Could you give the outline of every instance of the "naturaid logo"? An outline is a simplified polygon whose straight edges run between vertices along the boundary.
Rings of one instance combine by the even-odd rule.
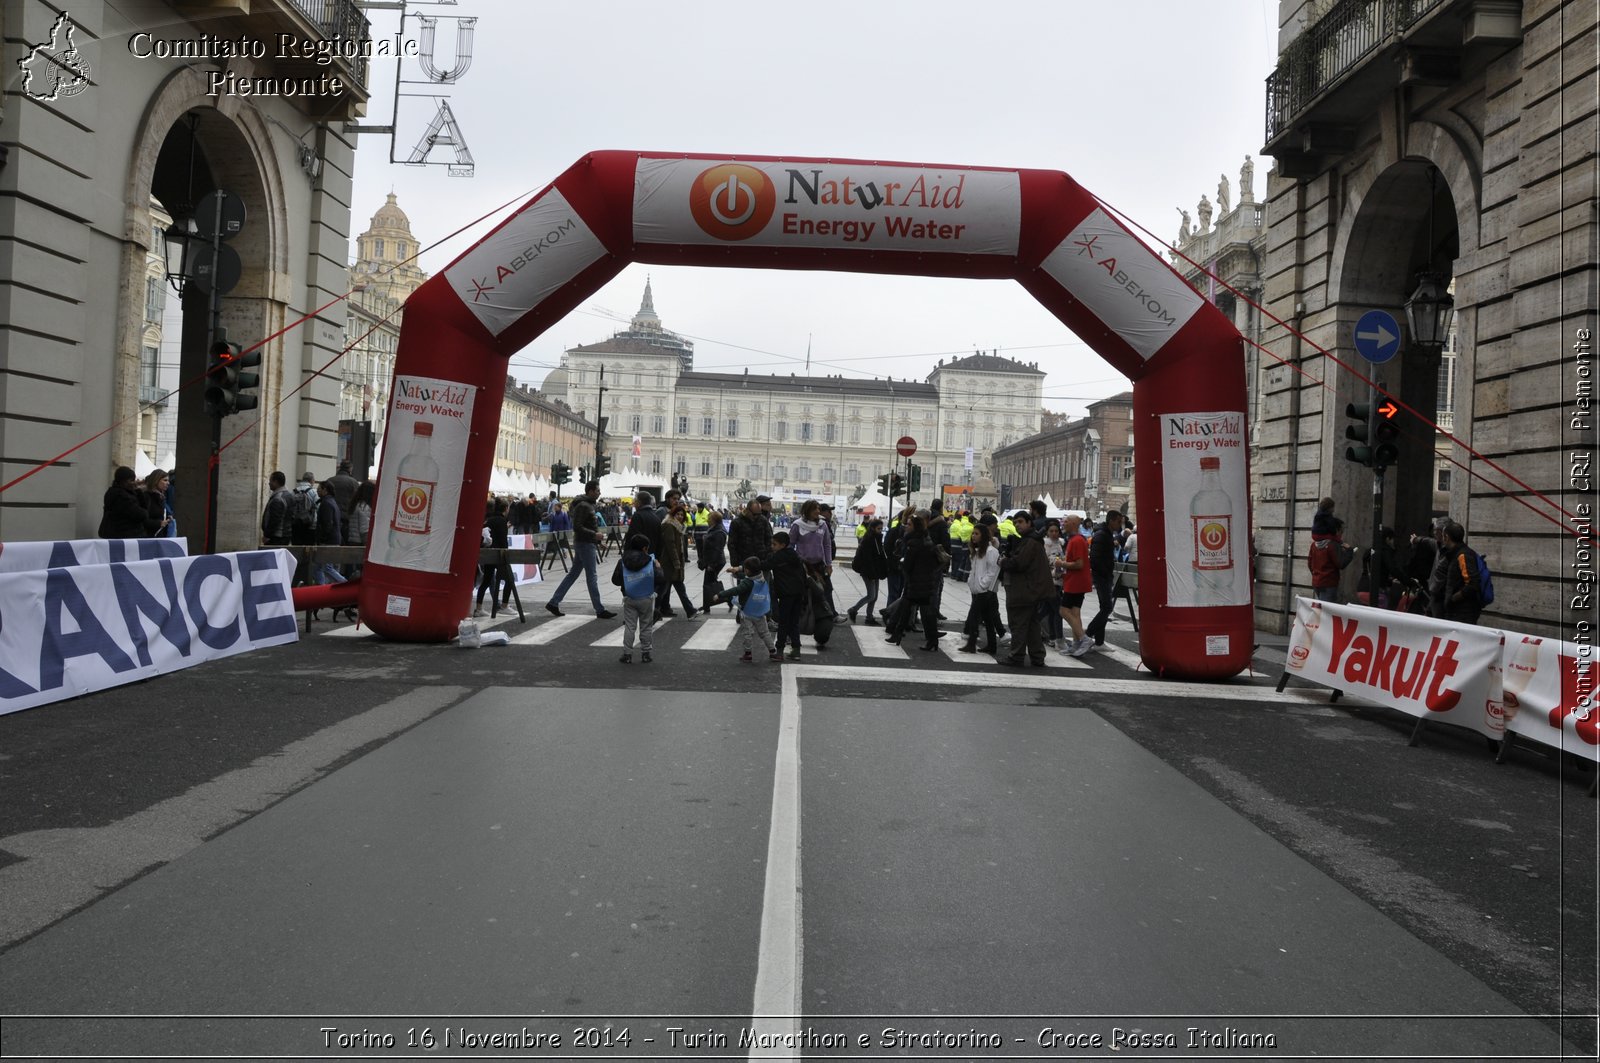
[[[690,210],[695,220],[706,233],[721,240],[734,241],[747,239],[759,233],[771,219],[776,203],[776,190],[768,176],[760,170],[742,164],[722,164],[706,170],[695,179],[690,190]]]
[[[90,68],[75,46],[74,35],[76,28],[68,14],[63,11],[52,27],[50,41],[33,46],[18,65],[22,73],[22,92],[36,101],[50,102],[78,95],[89,86]]]

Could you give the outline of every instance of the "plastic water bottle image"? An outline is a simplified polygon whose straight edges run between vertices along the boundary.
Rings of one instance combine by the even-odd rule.
[[[1320,604],[1315,603],[1310,614],[1304,621],[1297,622],[1295,634],[1287,656],[1287,667],[1297,671],[1303,669],[1309,657],[1314,640],[1322,619]]]
[[[1233,550],[1232,522],[1234,509],[1232,500],[1222,486],[1219,456],[1208,456],[1200,458],[1201,478],[1200,488],[1191,501],[1190,509],[1194,551],[1192,561],[1195,587],[1195,605],[1234,605],[1235,560]]]
[[[440,474],[438,465],[432,454],[433,423],[425,420],[413,423],[412,447],[399,464],[388,539],[389,552],[384,564],[403,567],[425,558],[432,529],[431,520],[433,502]]]

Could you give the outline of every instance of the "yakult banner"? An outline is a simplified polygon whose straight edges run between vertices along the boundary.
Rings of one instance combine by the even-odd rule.
[[[0,715],[143,679],[249,650],[297,641],[298,631],[289,590],[296,562],[289,550],[266,550],[46,569],[0,575]]]
[[[974,254],[1017,254],[1022,200],[1016,171],[993,171],[846,162],[722,161],[641,158],[637,165],[633,209],[634,236],[639,243],[700,244],[739,243],[758,246],[867,249]]]
[[[187,556],[187,539],[179,537],[107,540],[101,539],[58,541],[36,541],[0,543],[0,573],[32,571],[44,569],[183,556]]]
[[[479,322],[496,337],[607,253],[600,240],[559,191],[553,189],[534,201],[444,270],[449,283]]]
[[[1044,261],[1041,267],[1147,360],[1156,353],[1187,323],[1206,301],[1163,262],[1153,259],[1148,248],[1097,206]]]
[[[1498,667],[1501,657],[1501,633],[1497,630],[1465,625],[1395,611],[1329,603],[1298,597],[1286,664],[1287,674],[1417,716],[1466,727],[1497,739],[1502,736]]]
[[[368,559],[374,563],[437,573],[449,571],[476,388],[467,383],[420,377],[396,377],[385,437],[387,447],[404,448],[397,463],[386,455],[377,492],[381,513],[374,516]]]
[[[1235,410],[1160,414],[1161,461],[1165,500],[1166,565],[1169,606],[1180,607],[1244,605],[1250,602],[1248,495],[1244,414]]]
[[[1505,642],[1500,668],[1501,700],[1488,706],[1491,724],[1499,713],[1505,730],[1516,735],[1600,762],[1600,732],[1597,728],[1596,703],[1596,682],[1600,677],[1592,646],[1501,631]]]

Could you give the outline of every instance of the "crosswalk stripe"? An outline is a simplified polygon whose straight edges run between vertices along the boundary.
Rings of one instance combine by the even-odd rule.
[[[706,619],[696,622],[698,629],[682,648],[686,650],[699,650],[724,651],[730,648],[738,632],[738,621],[726,619]]]
[[[590,643],[591,647],[600,647],[619,648],[623,647],[625,630],[620,623],[611,632],[601,638]],[[652,633],[658,632],[674,619],[669,617],[656,622],[653,626]]]
[[[873,658],[900,660],[907,660],[907,654],[900,646],[888,644],[882,628],[850,625],[849,628],[863,656]]]
[[[1141,658],[1136,652],[1130,651],[1107,641],[1094,652],[1102,654],[1118,664],[1135,672],[1141,668]]]
[[[597,619],[594,615],[564,615],[542,623],[533,629],[514,636],[510,642],[514,645],[546,645],[558,638]]]

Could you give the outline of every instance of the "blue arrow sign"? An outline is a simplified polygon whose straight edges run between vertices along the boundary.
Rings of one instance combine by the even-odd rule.
[[[1377,364],[1391,360],[1399,350],[1400,329],[1394,315],[1382,310],[1369,310],[1359,319],[1354,329],[1354,345],[1357,353],[1370,362]]]

